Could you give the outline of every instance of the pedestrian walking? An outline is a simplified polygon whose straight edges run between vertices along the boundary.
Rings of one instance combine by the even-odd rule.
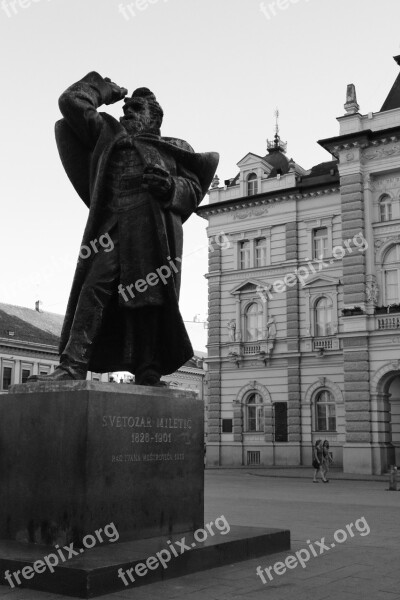
[[[315,470],[313,480],[314,483],[319,483],[317,477],[318,473],[320,473],[322,481],[325,483],[329,482],[325,477],[324,473],[322,469],[323,465],[323,453],[322,440],[318,439],[315,443],[313,450],[313,458],[312,465]]]
[[[323,455],[322,460],[322,469],[321,469],[325,479],[327,478],[327,475],[329,471],[330,466],[333,462],[333,457],[332,452],[329,451],[330,446],[328,440],[324,440],[322,447],[322,451]]]

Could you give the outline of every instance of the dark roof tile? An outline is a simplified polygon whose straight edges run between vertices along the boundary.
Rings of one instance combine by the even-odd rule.
[[[53,313],[39,311],[23,307],[0,303],[0,338],[6,338],[11,340],[35,343],[54,346],[58,346],[64,317],[65,316]]]

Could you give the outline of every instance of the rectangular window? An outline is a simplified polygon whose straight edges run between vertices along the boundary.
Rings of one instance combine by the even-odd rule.
[[[49,366],[39,365],[39,374],[42,375],[48,375],[50,372],[50,368]]]
[[[380,202],[380,222],[384,222],[392,220],[392,204],[390,198],[386,198]]]
[[[395,304],[399,302],[399,275],[400,271],[396,270],[387,270],[385,273],[385,284],[386,304]]]
[[[249,406],[248,408],[247,423],[247,430],[250,432],[255,432],[258,430],[257,427],[257,410],[256,406]]]
[[[325,431],[336,431],[336,412],[334,404],[329,404],[317,403],[317,430],[322,432]]]
[[[322,259],[328,257],[328,230],[325,226],[325,228],[315,229],[313,232],[313,259]]]
[[[233,420],[231,419],[222,419],[222,433],[232,433],[233,431]]]
[[[287,409],[287,402],[278,402],[274,404],[275,411],[274,409],[274,436],[276,442],[288,442],[288,432]]]
[[[328,405],[328,412],[327,410],[328,416],[328,431],[335,431],[336,429],[336,412],[335,405],[330,404],[332,405]]]
[[[12,367],[9,367],[5,366],[4,368],[3,366],[2,383],[2,389],[4,390],[8,390],[9,386],[11,385],[12,379],[12,374],[13,370]]]
[[[327,431],[327,406],[323,404],[317,404],[317,430],[320,431]]]
[[[251,265],[250,264],[250,243],[249,241],[245,241],[240,243],[240,269],[249,269]]]
[[[260,465],[260,451],[247,451],[247,465],[250,466]]]
[[[261,267],[266,266],[267,262],[267,242],[265,238],[261,238],[263,239],[258,239],[256,242],[255,251],[256,267]]]
[[[263,405],[257,404],[252,402],[247,405],[247,432],[258,432],[263,431],[264,425],[264,414]]]
[[[248,177],[248,195],[254,195],[258,193],[258,184],[257,175],[253,173]]]
[[[21,383],[26,383],[28,379],[28,378],[31,374],[31,368],[22,368],[21,377]]]

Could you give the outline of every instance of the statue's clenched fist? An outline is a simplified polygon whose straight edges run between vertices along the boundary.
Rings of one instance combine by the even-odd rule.
[[[159,165],[155,164],[151,165],[147,165],[144,169],[143,178],[143,184],[157,199],[165,201],[169,200],[172,189],[172,179],[168,171]]]
[[[126,88],[118,86],[116,83],[112,82],[110,78],[104,78],[104,82],[105,80],[109,85],[111,87],[112,93],[110,101],[106,103],[108,104],[112,104],[117,102],[123,99],[128,94],[128,90]]]

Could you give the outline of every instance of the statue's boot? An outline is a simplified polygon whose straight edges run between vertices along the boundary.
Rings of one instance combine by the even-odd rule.
[[[45,375],[30,375],[27,382],[44,381],[62,381],[81,380],[85,380],[87,372],[84,370],[74,369],[65,365],[60,364],[56,368],[53,373]]]
[[[136,310],[134,330],[137,346],[139,350],[135,375],[135,384],[139,385],[158,386],[165,386],[166,384],[160,381],[161,377],[160,352],[160,339],[159,339],[162,314],[159,307],[144,307]]]

